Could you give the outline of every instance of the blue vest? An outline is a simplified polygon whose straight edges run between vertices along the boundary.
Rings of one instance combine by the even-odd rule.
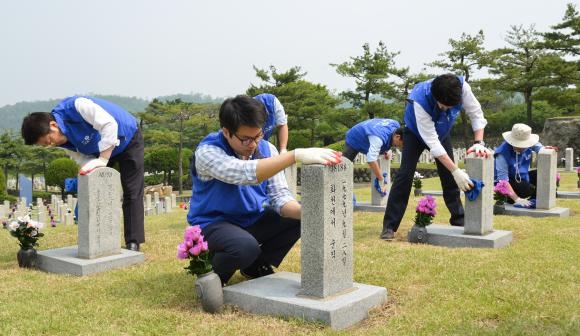
[[[276,115],[275,98],[276,98],[273,94],[265,93],[261,93],[253,98],[261,102],[265,105],[267,114],[267,119],[263,127],[262,126],[262,131],[264,135],[264,139],[268,140],[272,134],[276,126]]]
[[[100,153],[98,144],[101,139],[100,133],[94,129],[92,125],[85,121],[75,107],[74,101],[81,96],[73,96],[64,99],[51,111],[62,133],[66,136],[68,141],[60,147],[79,152],[86,155],[93,155],[98,157]],[[90,99],[101,107],[115,119],[118,125],[117,136],[120,142],[113,150],[111,158],[123,152],[132,139],[137,129],[137,122],[134,116],[119,106],[102,99],[89,97],[84,97]]]
[[[405,125],[421,140],[421,137],[418,130],[415,114],[413,102],[417,103],[430,115],[433,122],[440,141],[444,140],[449,134],[454,123],[463,107],[461,103],[448,109],[447,111],[442,111],[438,108],[437,103],[431,93],[431,89],[432,79],[427,81],[421,82],[415,85],[408,98],[408,103],[405,108],[404,119]],[[464,80],[463,76],[458,76],[462,86],[463,86]]]
[[[511,145],[505,141],[497,147],[495,151],[494,156],[495,157],[500,154],[504,157],[508,165],[508,178],[515,178],[516,174],[516,167],[517,167],[522,180],[529,182],[529,169],[531,162],[533,147],[527,148],[520,153],[517,154],[517,161],[516,158],[516,153]],[[497,181],[497,169],[494,165],[494,181]]]
[[[267,194],[267,180],[257,185],[238,185],[226,183],[214,178],[208,181],[201,181],[194,172],[192,174],[193,185],[189,211],[187,217],[189,225],[200,225],[202,228],[214,222],[225,221],[243,227],[248,227],[254,224],[262,215],[264,211],[264,204],[269,204],[269,198]],[[199,145],[209,144],[221,148],[230,156],[236,156],[224,137],[222,131],[212,133],[202,140]],[[268,141],[262,140],[257,144],[262,157],[271,157]]]
[[[380,150],[380,154],[387,152],[391,147],[392,134],[394,133],[396,129],[400,127],[399,122],[389,119],[384,119],[376,118],[374,119],[370,119],[357,124],[347,131],[345,141],[350,147],[361,153],[367,154],[370,146],[368,136],[373,135],[379,137],[382,141],[383,144]]]

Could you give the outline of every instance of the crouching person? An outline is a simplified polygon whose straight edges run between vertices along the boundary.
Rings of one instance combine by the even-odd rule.
[[[199,144],[191,160],[192,194],[187,220],[190,225],[199,225],[212,254],[211,264],[225,286],[237,269],[247,278],[255,278],[274,273],[272,267],[278,267],[300,236],[301,206],[293,197],[287,185],[283,170],[297,162],[305,164],[339,164],[342,160],[341,153],[329,149],[317,148],[296,149],[279,155],[275,146],[263,139],[262,127],[267,119],[264,105],[248,96],[241,95],[223,101],[219,114],[221,130],[205,137]]]

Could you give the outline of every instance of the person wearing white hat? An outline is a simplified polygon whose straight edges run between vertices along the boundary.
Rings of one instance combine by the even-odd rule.
[[[530,166],[532,157],[532,152],[537,152],[544,147],[539,141],[539,136],[532,133],[531,127],[522,123],[515,123],[510,131],[504,132],[502,135],[505,141],[496,148],[494,155],[494,178],[495,184],[501,180],[505,180],[509,181],[510,196],[511,200],[507,202],[523,207],[529,207],[533,204],[528,198],[536,198],[536,186],[537,176],[535,170],[530,170]],[[545,148],[557,148],[550,146],[545,146]]]

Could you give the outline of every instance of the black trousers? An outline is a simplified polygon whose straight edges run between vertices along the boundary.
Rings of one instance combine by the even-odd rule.
[[[227,222],[218,222],[208,225],[201,230],[213,256],[211,262],[215,273],[217,273],[224,284],[229,280],[236,270],[261,265],[270,265],[278,267],[286,255],[300,237],[300,221],[296,219],[284,218],[272,210],[267,210],[257,222],[246,229]]]
[[[530,181],[520,180],[522,181],[518,182],[512,177],[509,178],[509,182],[512,188],[518,197],[523,198],[536,198],[537,174],[537,170],[531,170],[528,172]],[[512,199],[508,199],[508,203],[513,203]]]
[[[396,232],[399,227],[408,204],[413,178],[417,165],[418,160],[423,150],[428,149],[424,142],[407,129],[404,130],[403,138],[402,161],[398,172],[395,177],[389,195],[383,221],[383,230],[390,229]],[[460,197],[460,191],[451,173],[437,160],[435,160],[443,192],[443,198],[447,207],[451,213],[450,224],[456,226],[464,226],[464,209]],[[449,137],[440,142],[449,156],[453,161],[453,156],[452,145]]]
[[[144,206],[143,202],[144,192],[144,141],[139,128],[133,138],[127,147],[121,154],[117,155],[109,160],[108,166],[112,167],[115,163],[119,164],[120,175],[123,194],[123,202],[122,202],[124,226],[124,238],[126,243],[133,242],[141,244],[145,242],[144,227]]]

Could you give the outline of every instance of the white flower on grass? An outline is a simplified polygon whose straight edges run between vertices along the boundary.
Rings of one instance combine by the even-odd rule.
[[[19,224],[18,221],[11,221],[8,225],[9,229],[12,231],[14,231],[18,229],[19,228]]]

